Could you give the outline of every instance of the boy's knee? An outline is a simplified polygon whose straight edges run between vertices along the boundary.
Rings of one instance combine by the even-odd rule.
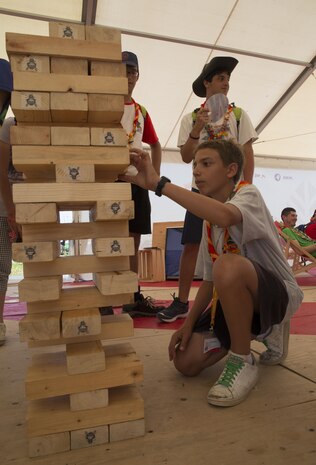
[[[213,273],[214,281],[226,282],[228,283],[232,280],[236,281],[236,278],[240,277],[242,268],[241,263],[238,256],[235,256],[231,254],[224,254],[219,257],[214,264]]]
[[[191,377],[195,376],[199,374],[201,370],[198,368],[196,363],[190,362],[185,358],[180,355],[176,355],[176,356],[173,362],[175,367],[179,372],[185,376]]]

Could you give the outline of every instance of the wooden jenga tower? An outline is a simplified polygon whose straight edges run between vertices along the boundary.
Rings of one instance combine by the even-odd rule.
[[[143,367],[130,344],[102,345],[100,341],[133,336],[133,322],[128,314],[100,316],[99,307],[131,303],[138,284],[137,276],[130,271],[129,256],[134,254],[134,245],[128,231],[128,222],[134,212],[130,184],[113,182],[129,164],[127,136],[120,123],[124,108],[124,94],[128,93],[125,67],[121,61],[121,32],[115,29],[59,23],[50,23],[50,37],[7,33],[6,40],[14,78],[12,106],[17,122],[11,133],[14,167],[26,174],[26,182],[14,186],[14,198],[18,223],[22,224],[23,242],[14,246],[14,259],[24,263],[24,278],[19,285],[20,300],[27,302],[27,315],[20,321],[20,338],[31,347],[66,344],[66,351],[34,354],[26,378],[26,396],[28,400],[27,425],[30,456],[43,455],[144,435],[144,406],[135,384],[143,379]],[[59,240],[92,239],[94,255],[59,257]],[[90,210],[90,223],[60,224],[58,215],[60,210]],[[95,286],[70,288],[63,285],[63,274],[93,273]]]

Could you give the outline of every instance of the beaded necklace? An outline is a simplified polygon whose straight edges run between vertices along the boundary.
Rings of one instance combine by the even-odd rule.
[[[134,103],[135,111],[133,123],[133,127],[131,132],[127,134],[128,138],[128,143],[129,145],[133,143],[134,141],[134,136],[136,132],[138,125],[139,115],[140,111],[140,107],[138,103],[136,103],[134,99],[132,99],[133,105]]]
[[[236,244],[229,235],[228,228],[224,228],[224,237],[222,249],[222,254],[229,253],[240,254],[240,250]],[[213,263],[216,261],[219,255],[214,246],[212,238],[211,230],[212,224],[206,221],[207,234],[208,238],[208,251]],[[210,329],[213,330],[214,326],[216,310],[217,303],[218,299],[218,295],[214,286],[213,288],[213,293],[211,309],[211,320]],[[229,201],[240,189],[249,184],[248,182],[244,181],[240,181],[234,189],[232,193],[229,198]]]
[[[223,139],[228,137],[229,122],[229,118],[230,114],[233,110],[233,107],[230,103],[224,116],[224,117],[222,125],[220,126],[218,130],[214,131],[214,128],[208,122],[205,126],[205,129],[208,135],[208,140],[216,140]]]

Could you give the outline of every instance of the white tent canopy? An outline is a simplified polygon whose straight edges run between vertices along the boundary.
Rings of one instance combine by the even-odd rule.
[[[316,79],[313,73],[316,62],[315,52],[316,36],[315,24],[316,10],[316,0],[224,0],[220,2],[213,0],[130,0],[73,0],[48,2],[40,0],[0,0],[0,56],[5,57],[5,31],[44,35],[48,35],[48,20],[62,20],[116,27],[122,30],[122,47],[138,54],[140,64],[140,78],[135,91],[135,98],[148,108],[164,150],[169,153],[176,149],[179,126],[182,116],[200,105],[201,100],[192,94],[191,85],[205,64],[214,56],[234,55],[240,62],[232,75],[229,99],[246,110],[260,133],[259,139],[254,146],[255,154],[286,158],[308,159],[315,169],[316,155]]]

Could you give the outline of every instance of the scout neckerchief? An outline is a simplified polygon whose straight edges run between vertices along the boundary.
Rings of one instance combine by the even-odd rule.
[[[128,138],[128,143],[129,145],[133,143],[134,141],[134,136],[136,132],[138,125],[139,115],[140,111],[140,107],[138,103],[136,103],[134,99],[132,99],[133,105],[134,103],[135,112],[134,117],[132,130],[131,132],[127,134]]]
[[[240,254],[238,247],[229,235],[228,228],[224,229],[224,236],[222,250],[223,254],[227,253],[231,253]],[[212,224],[206,221],[207,234],[208,238],[208,251],[213,263],[216,261],[219,255],[214,246],[212,238],[211,230]],[[217,291],[213,285],[213,293],[211,309],[211,318],[210,329],[213,330],[214,326],[215,319],[216,309],[218,298]],[[240,181],[236,186],[233,191],[229,199],[230,199],[243,187],[249,184],[248,182],[244,181]]]
[[[205,125],[205,129],[208,135],[208,140],[215,140],[226,139],[228,138],[229,122],[230,113],[234,110],[232,105],[228,105],[228,107],[224,116],[222,125],[216,130],[215,131],[213,125],[208,123]]]

